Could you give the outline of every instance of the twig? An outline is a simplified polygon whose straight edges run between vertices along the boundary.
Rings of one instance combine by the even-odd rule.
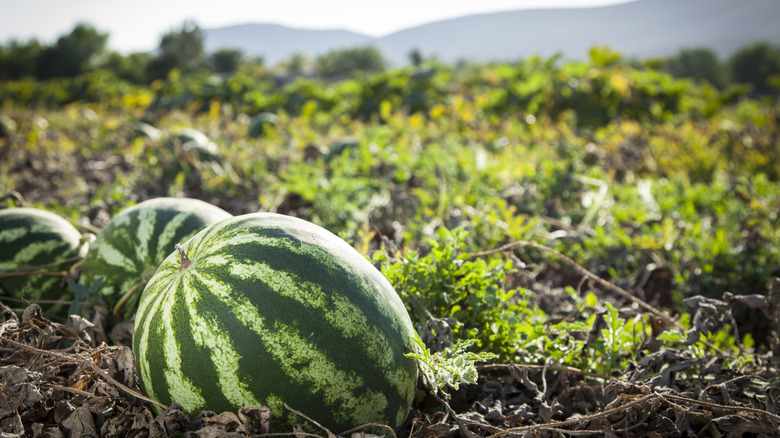
[[[550,429],[577,424],[582,424],[586,422],[605,417],[645,402],[657,397],[655,393],[651,393],[633,401],[599,413],[580,417],[572,420],[527,426],[507,429],[489,436],[489,438],[495,438],[509,434],[514,433],[526,432],[543,429]]]
[[[283,407],[305,419],[324,431],[325,431],[329,438],[335,438],[335,435],[328,429],[309,417],[299,411],[295,410],[285,403]]]
[[[484,365],[476,365],[477,370],[480,372],[497,370],[502,371],[506,368],[512,368],[512,367],[542,370],[546,368],[550,370],[559,371],[564,371],[584,376],[596,378],[606,381],[610,379],[610,377],[595,373],[584,371],[578,368],[557,364],[542,365],[534,364],[486,364]]]
[[[0,301],[6,301],[24,304],[28,306],[31,304],[70,304],[70,301],[62,300],[29,300],[25,299],[6,296],[0,297]],[[23,309],[10,309],[16,311],[25,310]]]
[[[133,295],[148,281],[144,280],[137,283],[124,294],[114,307],[113,312],[113,316],[117,317],[122,308],[132,295]]]
[[[516,241],[492,250],[484,251],[472,254],[472,258],[481,257],[521,247],[532,247],[552,254],[560,258],[570,265],[583,275],[588,277],[605,287],[636,303],[650,312],[666,321],[673,322],[669,315],[642,301],[623,289],[611,283],[592,273],[567,256],[549,247],[530,241]]]
[[[65,263],[75,262],[84,258],[81,256],[73,256],[61,260],[41,265],[36,266],[22,270],[14,270],[10,271],[6,274],[0,274],[0,278],[8,274],[21,273],[17,275],[27,275],[36,271]]]
[[[728,411],[743,411],[766,416],[780,422],[780,416],[769,412],[765,410],[744,406],[725,405],[714,403],[693,399],[687,397],[671,394],[659,394],[660,397],[684,402],[704,406],[709,408],[720,409]]]
[[[46,385],[53,389],[59,390],[67,392],[71,392],[71,393],[88,397],[94,395],[90,393],[85,391],[70,387],[60,385],[51,383],[47,383]]]
[[[448,416],[452,416],[457,424],[459,430],[465,437],[470,438],[478,437],[477,435],[468,429],[467,425],[472,425],[480,427],[492,432],[498,429],[497,428],[488,424],[484,424],[460,418],[445,399],[440,396],[435,388],[429,388],[433,396],[446,408]]]
[[[382,428],[388,430],[394,438],[398,438],[394,430],[389,426],[384,424],[374,423],[367,423],[362,425],[352,428],[343,432],[338,435],[341,436],[346,436],[352,433],[365,428],[372,427]]]
[[[121,383],[116,380],[101,369],[91,360],[86,361],[93,370],[98,374],[109,382],[113,384],[125,392],[135,397],[140,399],[157,405],[163,409],[163,410],[167,410],[169,407],[153,399],[147,397],[133,390]]]
[[[256,435],[254,436],[261,437],[293,437],[297,438],[302,437],[323,438],[319,435],[306,432],[276,432],[274,433],[267,433]]]
[[[654,315],[671,324],[681,331],[687,331],[680,323],[674,320],[666,313],[655,308],[616,285],[592,273],[567,256],[553,249],[541,244],[531,241],[515,241],[494,249],[473,253],[470,258],[482,257],[511,250],[522,247],[532,247],[554,255],[561,259],[583,275],[591,279],[606,288],[637,304]],[[707,340],[701,340],[703,344],[720,354],[726,356],[731,356]]]
[[[48,276],[52,276],[69,277],[69,271],[40,271],[33,269],[29,269],[27,270],[17,270],[0,274],[0,278],[14,277],[19,276],[33,275]]]
[[[576,424],[583,424],[596,419],[602,418],[627,409],[650,400],[662,400],[673,406],[678,406],[670,400],[673,400],[706,407],[713,409],[719,409],[727,411],[737,412],[741,411],[768,417],[776,421],[780,421],[780,416],[764,410],[750,407],[725,405],[698,400],[682,396],[671,394],[664,394],[657,392],[653,392],[628,403],[620,405],[602,412],[565,421],[519,427],[507,429],[489,436],[489,438],[496,438],[510,434],[521,433],[544,429],[544,430],[557,431],[573,434],[580,431],[570,431],[562,428],[565,426],[570,426]]]

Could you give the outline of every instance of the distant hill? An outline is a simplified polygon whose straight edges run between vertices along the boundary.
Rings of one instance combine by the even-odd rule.
[[[319,30],[297,29],[274,24],[242,24],[213,29],[204,29],[204,44],[207,52],[211,52],[221,48],[236,48],[241,50],[248,56],[261,56],[268,62],[272,64],[289,59],[292,54],[299,53],[314,57],[334,49],[349,47],[364,46],[376,44],[375,38],[345,30]]]
[[[381,50],[386,59],[395,64],[406,64],[410,51],[417,49],[426,57],[434,56],[447,63],[462,60],[495,61],[517,60],[535,54],[550,56],[559,52],[568,58],[583,59],[592,45],[608,45],[628,57],[645,58],[672,55],[683,48],[709,47],[724,59],[739,48],[757,41],[767,41],[780,45],[780,0],[639,0],[621,4],[591,8],[533,9],[474,15],[422,25],[377,38],[343,30],[317,30],[295,29],[273,24],[248,24],[204,30],[206,51],[227,47],[236,48],[251,56],[262,56],[271,65],[287,59],[294,53],[301,53],[313,58],[334,49],[372,45]]]

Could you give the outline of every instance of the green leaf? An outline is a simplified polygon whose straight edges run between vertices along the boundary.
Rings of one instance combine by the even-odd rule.
[[[103,282],[104,277],[99,277],[88,287],[70,280],[67,280],[67,284],[74,292],[74,297],[70,304],[68,311],[68,315],[75,314],[80,314],[81,310],[81,304],[96,296]]]

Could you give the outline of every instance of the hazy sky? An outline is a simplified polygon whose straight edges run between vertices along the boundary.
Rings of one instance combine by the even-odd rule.
[[[109,35],[108,47],[123,52],[152,50],[156,48],[163,33],[179,27],[187,18],[204,28],[254,22],[283,24],[288,26],[316,29],[346,29],[373,36],[381,36],[416,25],[470,14],[529,8],[584,7],[623,3],[630,0],[400,0],[377,2],[366,0],[285,0],[263,1],[215,0],[146,0],[126,1],[104,0],[0,0],[0,42],[5,43],[12,39],[27,40],[33,37],[44,43],[51,43],[59,36],[70,31],[80,21],[86,22]]]

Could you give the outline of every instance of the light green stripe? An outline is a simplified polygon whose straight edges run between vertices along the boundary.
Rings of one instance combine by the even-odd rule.
[[[174,305],[175,291],[180,281],[184,281],[181,276],[172,282],[169,289],[159,292],[165,295],[161,318],[164,322],[162,329],[164,334],[163,347],[166,364],[164,372],[168,390],[172,400],[182,405],[186,412],[197,412],[205,406],[205,400],[201,394],[200,388],[192,382],[193,381],[182,372],[182,363],[179,344],[176,340],[174,330],[171,324],[173,317],[171,312]]]
[[[103,239],[95,242],[90,250],[96,254],[97,259],[101,260],[106,264],[123,269],[129,272],[136,272],[135,264],[132,259],[122,252],[113,247],[106,239]]]
[[[152,323],[158,320],[152,316],[156,315],[163,300],[162,292],[173,286],[172,282],[167,288],[162,291],[152,291],[141,300],[136,316],[136,322],[143,321],[142,327],[135,326],[134,333],[137,338],[140,333],[140,339],[134,339],[134,347],[137,346],[137,351],[134,351],[138,367],[138,371],[144,384],[144,387],[148,395],[154,399],[159,399],[154,390],[151,376],[151,372],[147,354],[150,333]]]
[[[171,220],[166,223],[164,228],[158,239],[158,244],[157,251],[158,257],[165,257],[176,250],[174,246],[176,243],[183,244],[186,242],[171,242],[180,230],[183,223],[193,214],[189,212],[182,212],[175,215]],[[200,230],[194,230],[192,234],[198,231]],[[187,238],[192,236],[184,236]]]
[[[138,222],[136,234],[137,238],[137,243],[134,249],[137,255],[137,260],[153,261],[149,259],[149,246],[151,242],[156,221],[156,215],[157,211],[154,209],[141,209],[138,214],[137,220]]]
[[[96,258],[111,266],[122,268],[129,272],[136,272],[135,262],[124,253],[128,251],[121,251],[112,246],[108,236],[106,232],[111,232],[111,239],[120,243],[127,238],[119,233],[120,230],[125,231],[131,225],[131,219],[129,214],[120,214],[113,219],[106,229],[98,235],[89,252],[94,253]],[[132,248],[134,252],[136,248]],[[124,242],[129,244],[131,242]]]
[[[229,273],[245,280],[250,279],[255,281],[259,281],[267,285],[277,294],[285,297],[293,299],[311,308],[325,310],[326,304],[326,297],[319,284],[304,281],[287,272],[274,270],[265,263],[259,262],[252,263],[248,262],[229,263]]]
[[[226,235],[220,235],[219,242],[209,241],[209,245],[214,244],[206,251],[209,253],[218,253],[222,248],[230,246],[240,245],[248,243],[258,243],[269,246],[280,247],[285,243],[278,239],[251,233],[247,233],[240,229],[230,230]],[[234,235],[238,232],[242,232],[242,234]]]
[[[367,353],[376,365],[385,370],[392,364],[393,358],[392,351],[387,347],[389,343],[385,335],[370,323],[363,312],[345,296],[337,294],[331,295],[333,309],[328,309],[325,313],[326,319],[347,338],[358,338],[362,345],[363,351]]]
[[[34,223],[30,225],[29,224],[28,228],[31,234],[41,233],[45,233],[58,232],[59,226],[54,224],[48,223]]]
[[[11,242],[16,240],[28,234],[29,228],[27,227],[18,227],[16,228],[10,228],[4,229],[0,231],[0,243],[5,242]]]
[[[21,264],[29,263],[37,256],[42,253],[53,251],[57,246],[61,246],[66,242],[55,240],[50,241],[38,242],[33,242],[27,245],[15,254],[14,263]]]

